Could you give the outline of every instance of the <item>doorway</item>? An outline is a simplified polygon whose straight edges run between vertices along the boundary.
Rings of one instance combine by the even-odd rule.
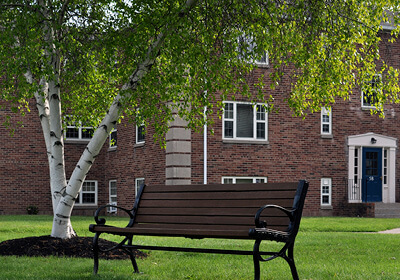
[[[362,181],[362,202],[382,202],[382,149],[376,148],[363,148]]]

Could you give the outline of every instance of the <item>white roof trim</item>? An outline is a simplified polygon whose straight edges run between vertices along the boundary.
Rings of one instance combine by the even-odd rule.
[[[397,138],[387,136],[374,133],[371,132],[367,133],[358,135],[348,136],[348,146],[355,146],[374,147],[396,148],[397,148]],[[377,141],[374,143],[372,143],[371,140],[373,138]]]

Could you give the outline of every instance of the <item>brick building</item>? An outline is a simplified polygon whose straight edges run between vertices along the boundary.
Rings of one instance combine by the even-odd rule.
[[[107,142],[88,175],[74,210],[74,214],[91,214],[99,206],[112,201],[123,207],[130,207],[134,199],[136,188],[143,181],[147,184],[184,184],[259,182],[273,182],[306,179],[311,183],[305,207],[305,215],[378,216],[378,209],[388,205],[397,206],[400,201],[400,156],[396,148],[400,135],[400,105],[385,105],[385,119],[370,113],[371,105],[361,89],[355,89],[349,101],[338,100],[329,112],[323,108],[321,113],[310,114],[304,119],[294,117],[284,100],[289,88],[289,82],[284,79],[279,88],[274,91],[275,105],[280,111],[267,113],[261,104],[254,106],[240,96],[235,101],[225,100],[223,118],[215,117],[214,133],[196,133],[185,128],[185,122],[177,118],[166,136],[167,144],[166,151],[153,141],[151,127],[144,136],[140,132],[142,128],[127,122],[120,124]],[[15,135],[11,137],[6,127],[0,125],[0,214],[25,214],[28,202],[39,207],[40,213],[51,213],[51,207],[47,160],[43,138],[36,111],[32,109],[23,119],[24,126],[16,129]],[[68,127],[66,132],[65,153],[68,177],[85,147],[89,137],[83,128]],[[390,66],[400,69],[400,43],[382,43],[381,54]],[[267,61],[263,61],[253,75],[267,74],[269,70]],[[6,115],[10,113],[6,107],[0,110],[0,121],[3,122]],[[388,34],[383,32],[382,37],[387,38]]]

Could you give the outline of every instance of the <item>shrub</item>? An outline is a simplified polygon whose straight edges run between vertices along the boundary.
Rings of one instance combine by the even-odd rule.
[[[34,215],[38,214],[39,210],[40,209],[36,206],[34,206],[30,205],[29,207],[28,205],[26,209],[28,214],[30,215]]]

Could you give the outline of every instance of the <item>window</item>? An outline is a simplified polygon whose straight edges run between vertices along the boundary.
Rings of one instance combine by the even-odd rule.
[[[249,62],[249,63],[253,63],[254,62],[257,66],[264,67],[268,66],[269,64],[268,55],[267,51],[264,51],[262,56],[257,58],[256,59],[252,58],[249,59],[249,53],[253,52],[256,46],[256,45],[253,38],[249,36],[241,35],[243,36],[239,36],[238,43],[238,47],[239,59],[242,59]]]
[[[116,148],[117,146],[117,129],[113,129],[110,134],[109,137],[109,147],[112,148]]]
[[[112,205],[117,205],[117,184],[116,180],[110,180],[109,183],[109,204]],[[109,207],[108,210],[109,213],[115,213],[117,212],[117,208],[113,207]]]
[[[331,206],[331,196],[332,190],[331,192],[332,187],[331,178],[322,178],[321,181],[321,206]]]
[[[229,102],[225,102],[224,112],[223,119],[223,138],[226,139],[259,140],[263,141],[267,140],[267,114],[266,110],[265,105],[261,104],[254,105],[249,103]]]
[[[145,183],[145,179],[143,178],[136,178],[135,181],[135,196],[137,195],[139,191],[141,186]]]
[[[375,108],[375,103],[377,102],[376,97],[377,94],[381,87],[381,75],[375,75],[372,80],[366,83],[362,91],[362,107],[367,108]]]
[[[68,123],[66,128],[65,135],[65,139],[68,140],[87,140],[87,141],[91,139],[94,132],[94,129],[91,127],[87,127],[80,125],[82,124],[77,125],[74,123]],[[67,120],[69,119],[67,116]]]
[[[97,205],[97,181],[93,181],[85,180],[87,181],[83,182],[82,188],[80,193],[76,201],[77,206],[78,205]]]
[[[145,125],[139,125],[141,126],[136,126],[136,142],[137,144],[144,143],[145,143]]]
[[[321,112],[321,135],[332,135],[332,113],[331,109],[328,109],[324,107],[322,107]]]
[[[222,183],[225,184],[236,184],[261,183],[266,183],[267,181],[267,177],[222,177]]]

